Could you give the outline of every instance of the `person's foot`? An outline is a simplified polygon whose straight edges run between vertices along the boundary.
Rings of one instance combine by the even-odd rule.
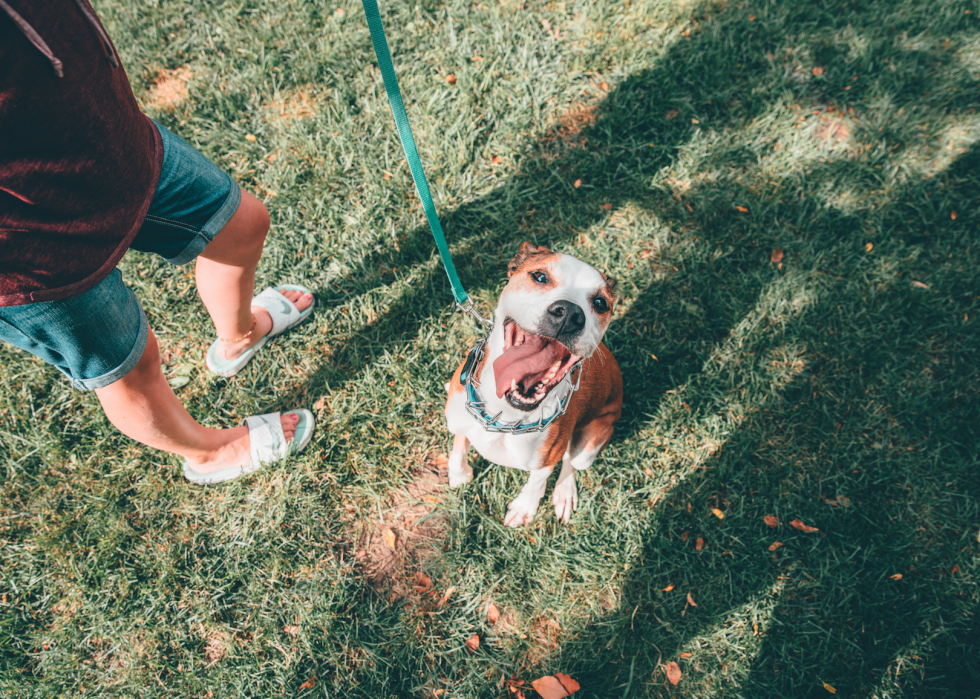
[[[250,444],[248,427],[242,426],[227,430],[231,440],[211,454],[203,456],[198,460],[189,460],[190,465],[197,474],[210,474],[230,468],[247,466],[249,462]],[[281,424],[287,442],[291,442],[294,437],[299,416],[294,413],[283,413],[281,417]]]
[[[256,320],[254,331],[247,337],[237,342],[222,342],[220,350],[224,359],[236,359],[256,344],[272,330],[272,318],[265,309],[258,306],[251,306],[251,311]],[[310,307],[313,301],[311,294],[289,289],[279,291],[283,296],[294,304],[300,312]]]

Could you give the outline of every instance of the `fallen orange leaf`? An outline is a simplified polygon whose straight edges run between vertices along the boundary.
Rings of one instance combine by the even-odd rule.
[[[474,634],[465,641],[465,645],[471,654],[479,648],[480,644],[480,640],[478,634]]]
[[[666,118],[668,119],[672,119],[679,115],[679,111],[676,109],[670,109],[666,114]]]
[[[666,671],[667,677],[671,684],[676,686],[679,682],[682,676],[681,670],[678,664],[675,661],[671,661],[666,664]]]
[[[663,591],[666,592],[672,591],[675,587],[675,585],[674,584],[670,584],[665,588],[663,588]]]
[[[783,546],[782,542],[776,542],[772,543],[768,548],[768,550],[772,552]]]
[[[743,213],[748,213],[749,209],[747,207],[741,206],[736,206],[735,208],[739,211]]]
[[[912,282],[913,286],[918,288],[927,289],[929,288],[928,285],[920,281],[916,280]]]
[[[690,592],[687,595],[687,602],[692,606],[696,607],[698,606],[694,601],[692,596]]]
[[[487,619],[491,624],[495,625],[498,621],[500,617],[500,613],[498,609],[492,601],[488,606],[487,611]]]
[[[610,203],[604,203],[602,206],[603,209],[607,210],[611,210],[612,208],[612,204]]]
[[[393,549],[395,548],[396,544],[396,534],[390,529],[386,529],[384,535],[384,540],[387,545]]]
[[[784,252],[780,246],[771,251],[770,260],[774,263],[778,263],[782,261],[784,257]]]
[[[431,578],[420,571],[416,573],[415,587],[418,592],[426,591],[432,588],[433,584]]]
[[[836,688],[825,682],[823,682],[823,688],[827,691],[832,694],[836,694]]]
[[[959,565],[954,565],[951,571],[953,574],[957,573],[959,569],[958,566]]]
[[[609,91],[609,84],[605,82],[601,82],[600,84],[600,88],[605,91]]]
[[[695,546],[695,550],[698,551],[702,550],[702,549],[704,545],[704,539],[700,537],[699,536],[696,540]]]
[[[682,542],[686,542],[689,536],[689,531],[685,530],[681,535],[680,537],[682,541]]]
[[[451,85],[455,84],[457,80],[455,75],[454,74],[451,74],[447,75],[446,80]]]
[[[543,699],[562,699],[572,694],[580,689],[580,684],[569,676],[562,673],[555,673],[554,675],[542,677],[532,682],[533,687]]]
[[[440,600],[437,606],[441,606],[445,604],[453,593],[457,590],[457,586],[451,586],[446,592]]]
[[[888,576],[892,579],[897,581],[902,579],[903,577],[902,573],[898,573],[890,576]]]
[[[500,164],[502,162],[502,158],[500,156],[496,156],[492,158],[492,162],[496,164]]]
[[[298,689],[301,690],[312,689],[316,684],[316,676],[310,678],[300,685]]]
[[[775,528],[778,526],[779,522],[778,518],[773,515],[768,515],[763,518],[765,523],[771,528]]]
[[[296,625],[291,625],[283,628],[284,632],[291,635],[295,635],[299,633],[300,627]]]
[[[680,654],[681,659],[686,659],[692,657],[692,654],[688,652],[684,652]]]
[[[957,212],[956,211],[952,211],[951,214],[951,218],[952,220],[956,220],[957,216]]]
[[[866,252],[870,252],[873,248],[873,243],[869,242],[865,245],[865,248]]]
[[[582,182],[582,180],[581,179],[577,179],[576,181],[575,179],[574,186],[575,188],[579,188],[581,186]]]
[[[251,142],[255,142],[257,140],[255,136],[251,134],[245,134],[245,139]]]
[[[815,67],[812,71],[813,75],[818,76],[823,74],[824,70],[824,69],[819,67]]]
[[[790,523],[793,527],[803,532],[810,533],[819,531],[819,529],[805,524],[799,519],[793,519]]]
[[[720,519],[724,519],[725,515],[720,509],[712,509],[712,513],[717,517]]]

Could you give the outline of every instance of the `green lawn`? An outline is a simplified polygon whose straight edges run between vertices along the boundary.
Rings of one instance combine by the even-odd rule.
[[[190,270],[133,251],[121,266],[160,339],[169,374],[191,378],[177,393],[201,422],[224,426],[254,412],[310,406],[320,419],[316,436],[302,457],[227,486],[202,488],[184,482],[177,458],[137,446],[110,427],[93,394],[74,391],[56,371],[9,347],[0,347],[0,695],[7,697],[326,697],[511,698],[503,678],[529,681],[560,670],[582,683],[577,697],[826,697],[844,697],[976,699],[980,693],[980,240],[980,4],[975,0],[732,1],[384,2],[382,11],[413,126],[463,282],[484,313],[505,283],[505,265],[524,239],[573,254],[619,279],[620,299],[606,340],[626,376],[625,409],[613,442],[579,484],[580,510],[562,527],[548,506],[522,531],[503,528],[502,515],[526,476],[476,460],[477,479],[457,492],[434,485],[426,458],[447,450],[443,385],[480,331],[457,313],[403,160],[360,6],[296,0],[96,0],[147,112],[191,142],[267,203],[274,225],[258,275],[263,285],[285,280],[310,284],[319,304],[314,320],[276,341],[235,380],[212,378],[202,360],[212,333]],[[684,674],[675,688],[663,669],[672,660]],[[415,586],[419,570],[432,577],[433,591]],[[503,614],[494,626],[486,618],[491,601]],[[474,654],[463,643],[475,633],[482,642]],[[820,530],[808,533],[789,525],[794,518]]]

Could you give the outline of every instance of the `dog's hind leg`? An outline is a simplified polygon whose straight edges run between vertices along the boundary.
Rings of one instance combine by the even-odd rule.
[[[468,465],[467,454],[470,447],[470,442],[465,436],[458,434],[454,439],[452,450],[449,457],[448,464],[448,474],[450,487],[457,487],[469,482],[473,477],[473,469]]]

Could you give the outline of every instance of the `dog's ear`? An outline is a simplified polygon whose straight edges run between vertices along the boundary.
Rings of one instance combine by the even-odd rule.
[[[512,277],[517,270],[526,260],[535,255],[543,254],[547,254],[551,252],[547,247],[541,246],[537,246],[527,241],[522,243],[518,252],[508,265],[508,278]]]
[[[615,298],[616,295],[617,281],[616,279],[612,277],[600,272],[605,281],[608,290],[611,295]]]

